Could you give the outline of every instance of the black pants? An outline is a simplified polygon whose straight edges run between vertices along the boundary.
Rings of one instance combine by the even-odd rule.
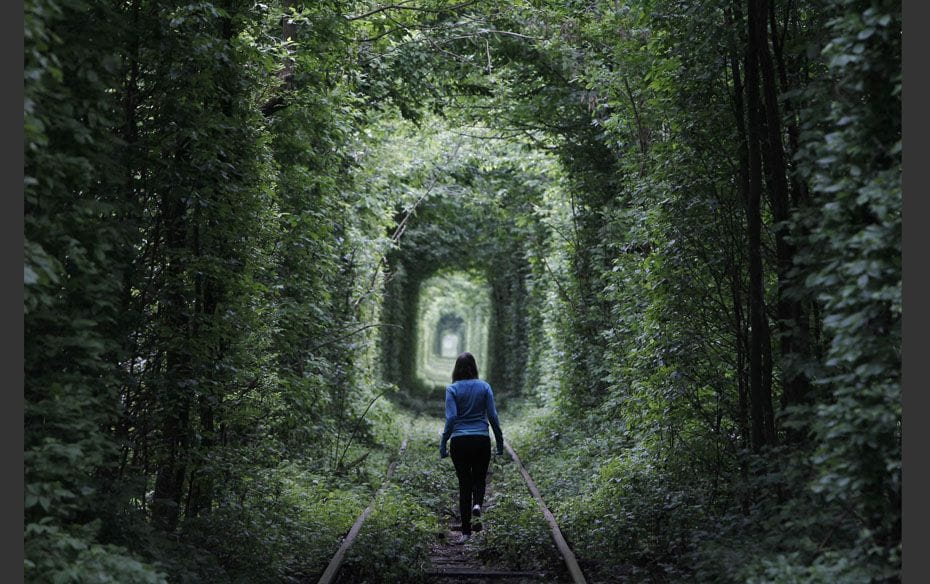
[[[457,474],[459,486],[459,502],[463,534],[471,534],[471,510],[473,504],[483,505],[486,486],[486,477],[490,459],[490,437],[485,435],[468,435],[453,437],[450,441],[450,454]]]

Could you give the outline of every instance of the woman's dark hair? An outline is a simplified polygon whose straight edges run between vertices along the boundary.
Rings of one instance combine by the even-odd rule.
[[[457,357],[452,374],[452,381],[455,382],[460,380],[473,379],[478,379],[478,368],[474,356],[468,352],[463,352]]]

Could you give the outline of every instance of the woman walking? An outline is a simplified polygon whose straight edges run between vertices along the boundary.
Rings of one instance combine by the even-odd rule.
[[[497,455],[503,454],[503,440],[492,390],[489,384],[478,378],[478,368],[474,357],[471,353],[465,352],[458,356],[451,375],[453,383],[446,388],[445,399],[445,426],[440,445],[440,458],[448,456],[446,444],[451,439],[450,452],[459,483],[459,503],[462,527],[462,535],[457,543],[463,543],[471,538],[471,515],[480,516],[486,487],[486,476],[490,459],[490,437],[488,431],[488,421],[494,431]]]

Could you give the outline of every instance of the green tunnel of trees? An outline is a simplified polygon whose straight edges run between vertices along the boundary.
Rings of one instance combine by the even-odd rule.
[[[383,362],[406,357],[409,353],[417,356],[417,378],[442,391],[448,385],[457,355],[464,351],[472,352],[478,363],[486,364],[490,313],[490,296],[486,283],[470,274],[461,272],[453,272],[440,275],[434,275],[419,285],[416,322],[410,328],[396,325],[410,331],[411,341],[416,341],[415,345],[408,342],[409,348],[401,348],[398,355],[384,355]],[[414,381],[398,380],[398,387],[414,387],[418,383]],[[428,397],[434,402],[443,401],[441,395]]]
[[[486,350],[472,352],[487,359],[479,361],[480,370],[493,386],[505,392],[519,392],[524,388],[528,346],[528,320],[526,279],[529,269],[520,236],[506,210],[497,218],[491,218],[493,211],[482,204],[464,203],[455,199],[450,203],[440,203],[418,210],[416,224],[405,235],[404,244],[388,257],[391,277],[385,288],[383,328],[381,338],[381,365],[385,379],[420,396],[430,396],[434,407],[442,403],[444,387],[424,387],[424,382],[417,372],[418,319],[421,315],[421,304],[425,302],[421,288],[437,276],[437,267],[466,274],[470,271],[478,273],[479,281],[471,286],[460,285],[461,300],[461,306],[480,305],[480,300],[468,296],[480,296],[482,286],[488,289],[491,307],[483,330],[464,329],[487,336]],[[465,338],[476,346],[484,346],[479,338]],[[451,368],[442,376],[448,381]]]
[[[321,2],[27,0],[24,15],[25,579],[30,582],[293,582],[315,579],[376,487],[413,411],[439,419],[441,393],[416,373],[423,283],[459,275],[487,293],[486,356],[480,366],[499,397],[503,417],[592,582],[895,582],[901,578],[901,6],[892,0],[588,0]]]

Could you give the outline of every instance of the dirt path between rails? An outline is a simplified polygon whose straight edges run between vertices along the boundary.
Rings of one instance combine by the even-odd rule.
[[[448,508],[445,512],[445,532],[436,534],[436,540],[429,545],[429,559],[431,567],[427,573],[431,582],[438,584],[488,584],[502,582],[521,584],[562,581],[561,575],[536,567],[515,568],[501,560],[491,547],[486,544],[489,531],[505,527],[494,522],[495,506],[500,498],[500,486],[509,491],[520,486],[520,482],[499,480],[504,473],[516,473],[516,469],[511,465],[494,464],[493,460],[489,468],[485,501],[482,516],[473,520],[473,534],[471,540],[463,544],[454,543],[460,537],[461,522],[458,513],[457,484],[451,486]],[[503,534],[497,533],[498,542]]]

